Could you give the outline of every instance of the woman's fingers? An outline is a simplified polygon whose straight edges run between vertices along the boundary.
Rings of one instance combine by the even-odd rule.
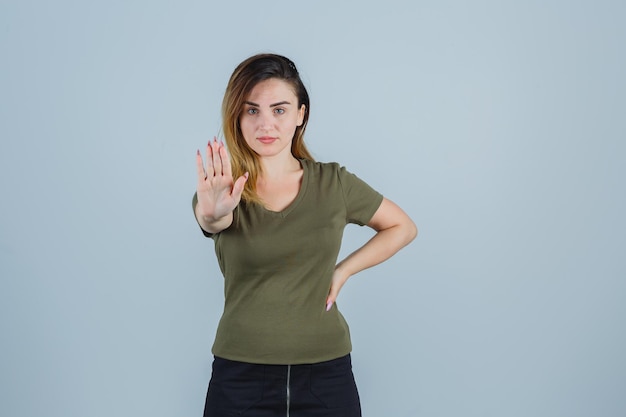
[[[198,180],[198,191],[208,192],[207,197],[211,194],[211,198],[215,204],[223,204],[228,200],[229,204],[232,200],[237,204],[241,198],[245,184],[248,178],[247,172],[234,182],[233,181],[229,157],[223,142],[218,142],[216,137],[208,142],[206,150],[206,159],[204,162],[200,151],[197,151],[196,160]]]
[[[338,290],[334,284],[331,288],[326,300],[326,311],[330,311],[332,307],[338,296]]]
[[[198,181],[201,182],[205,180],[206,178],[206,173],[204,167],[204,165],[200,151],[201,150],[197,150],[196,159],[197,171],[198,177]]]
[[[337,269],[335,269],[331,282],[331,287],[330,285],[329,293],[326,300],[326,311],[330,311],[336,301],[340,291],[343,286],[349,277],[342,273]]]
[[[225,176],[232,177],[232,170],[229,157],[225,147],[223,143],[220,142],[219,153],[222,165],[222,174]]]
[[[207,155],[206,170],[205,170],[207,179],[209,177],[213,177],[215,174],[213,163],[212,141],[209,140],[206,151]]]
[[[326,311],[330,311],[332,307],[338,296],[339,290],[338,285],[333,281],[328,295],[326,301]]]
[[[215,136],[211,144],[212,158],[212,162],[215,176],[219,176],[223,175],[222,161],[220,154],[220,145],[217,140]]]

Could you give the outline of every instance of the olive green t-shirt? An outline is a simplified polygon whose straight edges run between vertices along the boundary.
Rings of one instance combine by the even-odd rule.
[[[325,304],[339,252],[344,228],[348,223],[367,224],[380,205],[383,197],[364,182],[335,163],[323,163],[301,160],[303,175],[299,192],[293,202],[281,212],[270,211],[260,205],[241,202],[234,211],[233,222],[230,227],[216,234],[203,233],[214,240],[217,259],[225,280],[225,303],[212,351],[215,356],[237,361],[267,364],[291,364],[314,363],[341,357],[352,351],[348,325],[335,304],[328,313]]]

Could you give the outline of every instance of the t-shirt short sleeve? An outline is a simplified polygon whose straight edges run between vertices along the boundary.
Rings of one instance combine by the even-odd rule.
[[[383,196],[365,182],[355,175],[346,170],[345,167],[340,167],[338,173],[339,179],[342,189],[347,212],[346,213],[348,223],[353,223],[363,226],[369,222],[382,202]]]

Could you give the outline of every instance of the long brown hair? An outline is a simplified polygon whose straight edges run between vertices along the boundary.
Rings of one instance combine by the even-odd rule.
[[[246,59],[237,66],[230,78],[224,96],[222,106],[223,132],[230,155],[233,177],[237,178],[247,172],[250,174],[241,197],[245,202],[262,203],[256,191],[256,182],[262,169],[258,155],[248,146],[244,138],[240,127],[239,118],[244,107],[244,103],[251,91],[259,82],[271,79],[279,79],[290,84],[298,100],[298,108],[305,105],[305,112],[302,124],[296,128],[292,142],[291,151],[294,157],[302,159],[314,160],[304,142],[304,134],[310,114],[310,105],[308,93],[293,62],[284,56],[273,54],[259,54]]]

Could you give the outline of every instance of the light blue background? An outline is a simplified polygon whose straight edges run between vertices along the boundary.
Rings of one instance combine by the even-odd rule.
[[[289,55],[299,67],[313,100],[308,144],[320,161],[339,161],[407,210],[421,230],[417,240],[393,259],[354,278],[343,290],[339,303],[351,326],[354,346],[353,358],[365,416],[525,417],[626,416],[626,237],[626,144],[626,6],[621,1],[386,1],[382,2],[18,1],[0,4],[0,350],[0,415],[10,417],[201,416],[210,370],[210,347],[221,310],[222,284],[211,241],[200,236],[189,202],[195,187],[194,151],[220,130],[220,102],[229,74],[240,61],[254,53],[268,51]],[[372,235],[366,228],[347,228],[344,254]]]

